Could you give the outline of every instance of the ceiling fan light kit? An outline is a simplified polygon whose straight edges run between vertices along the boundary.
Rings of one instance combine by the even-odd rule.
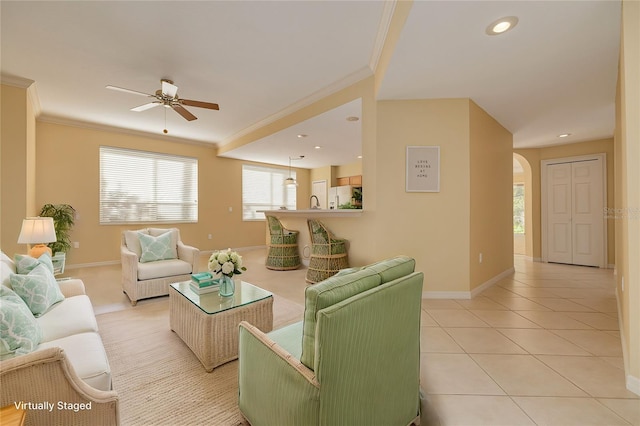
[[[148,110],[157,106],[161,105],[167,108],[171,108],[188,121],[192,121],[198,118],[182,106],[184,105],[214,110],[219,110],[219,105],[214,103],[194,100],[182,99],[177,95],[178,87],[174,85],[172,80],[166,79],[161,79],[161,89],[156,90],[155,94],[151,94],[110,85],[105,86],[108,89],[152,98],[156,99],[150,102],[130,109],[132,111],[139,112]]]

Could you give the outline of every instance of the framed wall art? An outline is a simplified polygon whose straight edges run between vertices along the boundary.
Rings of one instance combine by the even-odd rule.
[[[440,192],[440,146],[406,146],[406,192]]]

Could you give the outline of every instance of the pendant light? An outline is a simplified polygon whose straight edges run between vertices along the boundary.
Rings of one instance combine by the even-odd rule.
[[[295,158],[289,157],[289,177],[287,177],[284,181],[284,185],[287,186],[297,186],[298,184],[295,179],[291,176],[291,161],[294,160],[300,160],[304,158],[304,156],[300,156]]]

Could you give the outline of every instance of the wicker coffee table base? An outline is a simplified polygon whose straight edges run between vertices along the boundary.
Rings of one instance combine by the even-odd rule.
[[[186,344],[201,362],[207,372],[211,372],[216,367],[238,358],[238,326],[241,321],[247,321],[254,325],[264,332],[270,332],[273,328],[273,296],[268,298],[246,305],[213,314],[207,314],[174,289],[170,288],[169,295],[170,327]]]

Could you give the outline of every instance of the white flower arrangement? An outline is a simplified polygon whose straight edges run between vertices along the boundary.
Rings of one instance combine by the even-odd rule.
[[[229,250],[214,252],[209,259],[208,264],[208,268],[218,279],[222,274],[231,278],[234,274],[238,275],[247,270],[243,265],[242,258],[237,252]]]

